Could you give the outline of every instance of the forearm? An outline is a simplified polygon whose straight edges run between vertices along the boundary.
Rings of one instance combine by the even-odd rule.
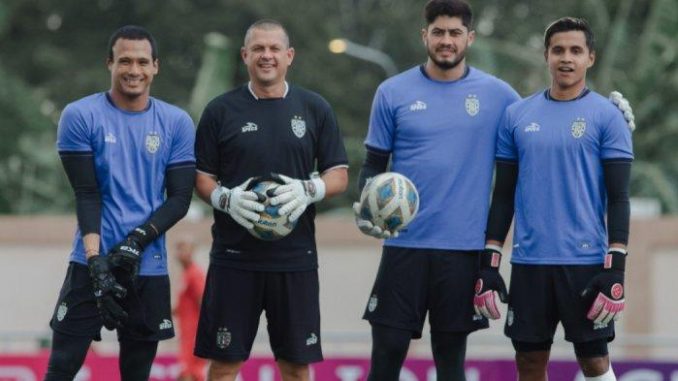
[[[366,149],[366,157],[359,174],[358,185],[358,191],[361,193],[368,179],[386,171],[390,157],[390,152],[383,151],[367,146]]]
[[[486,237],[487,243],[502,246],[510,227],[514,212],[514,202],[518,173],[518,163],[510,162],[497,161],[496,166],[496,180],[487,224]]]
[[[101,218],[101,205],[100,194],[96,177],[93,152],[59,152],[63,167],[74,193],[76,202],[76,213],[79,229],[83,237],[92,233],[98,236],[100,232]],[[93,247],[98,250],[98,246]]]
[[[603,163],[604,177],[607,195],[607,217],[608,241],[611,247],[625,247],[628,241],[630,213],[629,188],[631,165],[631,161],[615,160],[610,160]]]
[[[189,207],[195,180],[195,166],[191,164],[176,168],[167,169],[166,177],[167,199],[151,216],[147,222],[154,228],[157,235],[161,235],[169,229],[186,215]]]
[[[100,235],[97,233],[91,233],[83,235],[82,239],[85,251],[86,259],[88,259],[93,256],[99,255],[100,241]]]
[[[347,189],[348,181],[348,171],[346,167],[336,167],[328,170],[324,172],[321,176],[321,178],[325,184],[325,198],[329,198],[338,195],[342,193]]]
[[[215,177],[206,173],[198,171],[196,175],[195,184],[195,189],[197,196],[209,205],[212,206],[211,199],[211,195],[215,188],[217,188],[218,184]]]

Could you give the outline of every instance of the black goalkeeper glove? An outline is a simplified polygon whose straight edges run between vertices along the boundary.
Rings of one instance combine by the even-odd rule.
[[[587,304],[591,306],[587,314],[587,318],[605,327],[609,322],[620,318],[625,306],[624,289],[624,282],[625,262],[627,254],[624,249],[614,248],[610,248],[606,254],[602,271],[591,279],[584,290],[581,294]]]
[[[117,328],[121,328],[127,320],[128,315],[115,299],[121,299],[125,297],[127,290],[117,282],[110,270],[107,258],[99,255],[96,255],[89,258],[87,262],[99,313],[102,318],[104,326],[110,330]]]
[[[499,272],[499,268],[502,256],[499,247],[488,246],[480,252],[480,267],[477,278],[475,288],[475,293],[473,301],[475,311],[477,315],[481,315],[489,319],[499,319],[501,315],[496,302],[497,295],[502,303],[507,303],[507,290],[503,279]]]
[[[130,279],[135,279],[139,271],[141,256],[145,247],[150,243],[157,238],[158,235],[154,227],[147,223],[136,228],[129,233],[127,237],[113,247],[108,254],[109,262],[112,268],[120,269],[126,273]]]

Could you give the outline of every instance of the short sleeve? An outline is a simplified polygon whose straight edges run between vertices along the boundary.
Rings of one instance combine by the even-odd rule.
[[[322,122],[318,139],[317,160],[317,168],[320,173],[335,166],[348,164],[348,160],[345,148],[335,115],[329,104],[323,101],[322,106],[323,115],[320,119]]]
[[[377,90],[373,101],[370,118],[367,137],[365,141],[365,145],[372,147],[388,152],[391,152],[393,148],[393,138],[395,131],[395,125],[393,111],[382,85]]]
[[[608,123],[604,126],[601,137],[601,157],[603,160],[616,159],[633,159],[633,155],[631,131],[621,112],[616,108],[610,111],[611,115]]]
[[[513,135],[513,129],[511,125],[511,118],[508,108],[503,114],[499,125],[497,139],[495,156],[497,160],[505,160],[514,161],[518,159],[516,147]]]
[[[91,135],[91,127],[87,125],[85,118],[79,110],[72,105],[68,105],[63,111],[59,121],[57,133],[57,150],[60,152],[68,151],[89,152],[93,151],[90,137]]]
[[[195,131],[192,120],[190,118],[185,112],[181,112],[176,124],[177,124],[175,132],[173,137],[172,148],[169,161],[170,166],[183,163],[195,163],[195,157],[194,151],[195,147]]]
[[[196,167],[199,171],[216,176],[218,175],[219,162],[218,147],[219,143],[215,120],[209,105],[204,111],[198,124],[195,140],[195,145]]]

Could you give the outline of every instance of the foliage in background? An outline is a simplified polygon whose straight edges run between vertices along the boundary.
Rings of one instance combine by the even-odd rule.
[[[335,108],[351,161],[351,185],[347,195],[324,203],[326,207],[346,206],[357,197],[355,182],[363,156],[363,143],[374,90],[386,76],[379,66],[345,55],[334,55],[326,48],[329,40],[340,37],[383,51],[392,57],[401,71],[426,61],[420,37],[423,1],[399,0],[194,0],[170,0],[160,3],[148,0],[97,0],[86,2],[71,0],[6,0],[0,4],[0,118],[2,133],[0,144],[0,213],[66,211],[72,207],[72,192],[68,189],[54,150],[54,135],[59,112],[68,103],[87,94],[108,89],[110,78],[105,66],[107,37],[114,29],[125,24],[142,24],[151,30],[159,41],[160,74],[153,83],[153,95],[188,109],[195,108],[195,86],[205,55],[204,35],[216,31],[230,40],[230,60],[236,64],[230,82],[237,85],[247,79],[238,51],[246,27],[258,18],[275,18],[287,25],[296,54],[289,80],[322,94]],[[471,0],[476,18],[477,41],[469,52],[470,63],[507,81],[524,96],[548,86],[548,75],[543,58],[543,30],[550,21],[565,15],[586,17],[596,30],[598,60],[589,76],[589,86],[604,94],[615,88],[621,91],[631,100],[636,112],[638,129],[634,135],[636,158],[632,182],[632,195],[661,198],[665,212],[678,213],[678,154],[673,147],[678,146],[678,41],[678,3],[674,0],[586,0],[551,2],[532,0]]]

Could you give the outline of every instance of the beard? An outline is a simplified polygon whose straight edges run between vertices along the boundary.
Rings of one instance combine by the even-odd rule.
[[[428,56],[435,65],[442,70],[447,71],[455,68],[464,60],[465,56],[465,49],[459,51],[453,61],[448,61],[437,59],[434,51],[427,49]]]

